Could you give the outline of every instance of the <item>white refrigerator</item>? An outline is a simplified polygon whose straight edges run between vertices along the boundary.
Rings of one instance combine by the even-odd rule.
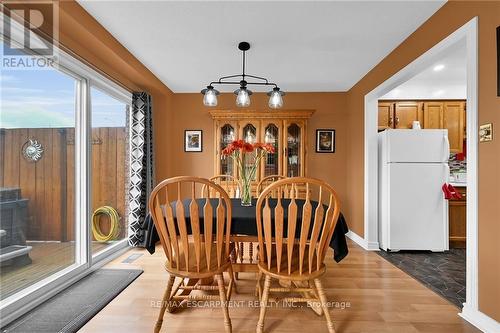
[[[388,129],[378,134],[379,152],[379,243],[381,249],[394,251],[403,250],[429,250],[437,252],[449,250],[448,235],[448,203],[444,198],[442,187],[443,183],[448,183],[449,175],[448,161],[449,157],[449,146],[447,130],[406,130]]]

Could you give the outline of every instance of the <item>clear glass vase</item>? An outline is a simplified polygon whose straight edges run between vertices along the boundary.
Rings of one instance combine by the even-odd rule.
[[[244,206],[251,206],[252,204],[251,187],[251,183],[250,179],[242,179],[240,183],[240,187],[241,205]]]

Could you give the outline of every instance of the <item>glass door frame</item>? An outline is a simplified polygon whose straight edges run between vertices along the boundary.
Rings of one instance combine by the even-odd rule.
[[[118,241],[102,250],[92,254],[92,234],[90,231],[92,211],[92,151],[92,147],[91,143],[92,139],[92,112],[91,107],[92,103],[91,96],[91,88],[96,88],[106,94],[127,105],[127,117],[126,126],[129,126],[129,137],[127,149],[128,155],[127,157],[128,163],[126,170],[127,177],[130,178],[131,153],[130,127],[132,123],[132,114],[131,110],[132,97],[131,93],[105,78],[100,75],[95,75],[89,78],[87,104],[88,108],[87,112],[88,116],[87,123],[87,132],[91,136],[86,139],[87,146],[88,166],[88,180],[87,185],[89,190],[88,205],[88,219],[89,231],[87,236],[88,242],[88,247],[89,261],[91,265],[95,262],[105,259],[115,252],[119,251],[128,246],[128,235],[129,229],[127,224],[127,230],[124,239]],[[125,209],[124,216],[128,211],[128,202],[125,202]],[[123,217],[128,219],[128,216]]]
[[[295,125],[300,129],[299,142],[300,146],[298,156],[304,159],[299,161],[299,175],[293,175],[293,177],[302,177],[306,175],[305,162],[307,158],[306,153],[307,153],[306,146],[307,148],[306,136],[307,138],[306,132],[307,130],[306,125],[306,121],[299,119],[287,119],[284,121],[283,132],[283,144],[285,148],[283,156],[283,174],[287,177],[292,177],[288,175],[289,168],[288,167],[289,148],[288,147],[288,130],[290,126]]]
[[[93,271],[99,268],[128,248],[128,226],[126,237],[120,241],[92,257],[91,248],[91,195],[92,191],[91,142],[91,116],[90,87],[94,86],[118,99],[126,101],[130,108],[132,101],[132,94],[111,80],[72,56],[58,48],[58,63],[56,69],[70,76],[76,80],[75,141],[75,221],[75,259],[73,264],[31,285],[0,301],[0,310],[2,314],[2,325],[6,325]],[[24,27],[11,19],[11,40],[20,45],[24,45]],[[0,12],[0,24],[4,24],[6,16]],[[0,42],[4,43],[4,36],[0,34]],[[129,127],[131,117],[129,111]],[[36,37],[43,39],[40,35]],[[130,153],[128,157],[130,163]]]
[[[283,120],[279,119],[263,119],[261,122],[261,135],[260,142],[266,143],[266,129],[272,125],[276,127],[278,132],[276,137],[275,137],[277,149],[276,148],[278,171],[276,175],[283,175],[283,164],[284,160],[283,155],[285,150],[285,146],[283,140],[283,131],[284,127]],[[260,176],[261,174],[261,179],[266,178],[264,177],[272,175],[265,175],[265,168],[267,156],[261,160],[261,165],[260,167],[261,171]]]

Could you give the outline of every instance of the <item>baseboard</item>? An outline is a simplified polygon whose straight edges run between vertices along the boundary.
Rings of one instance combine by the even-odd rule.
[[[473,325],[482,331],[486,333],[500,333],[500,323],[481,312],[479,310],[468,307],[465,302],[461,313],[459,315]]]
[[[345,235],[349,238],[364,249],[370,251],[377,251],[379,250],[379,246],[378,242],[369,242],[352,231],[350,231]]]
[[[380,251],[380,247],[378,242],[367,242],[367,250],[372,251]]]

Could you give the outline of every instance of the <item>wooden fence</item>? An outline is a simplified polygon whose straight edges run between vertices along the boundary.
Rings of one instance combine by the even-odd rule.
[[[28,210],[28,221],[27,240],[43,240],[66,241],[74,239],[75,212],[74,208],[75,190],[75,163],[74,128],[24,128],[22,129],[0,129],[0,187],[17,187],[21,189],[21,197],[29,199]],[[125,127],[103,127],[92,129],[92,206],[93,210],[100,206],[107,205],[114,207],[121,216],[121,236],[125,235],[125,209],[127,174],[127,135]],[[24,158],[22,151],[23,145],[30,139],[36,139],[43,147],[44,151],[41,159],[36,162],[31,162]],[[107,232],[107,223],[103,222],[103,231]]]

